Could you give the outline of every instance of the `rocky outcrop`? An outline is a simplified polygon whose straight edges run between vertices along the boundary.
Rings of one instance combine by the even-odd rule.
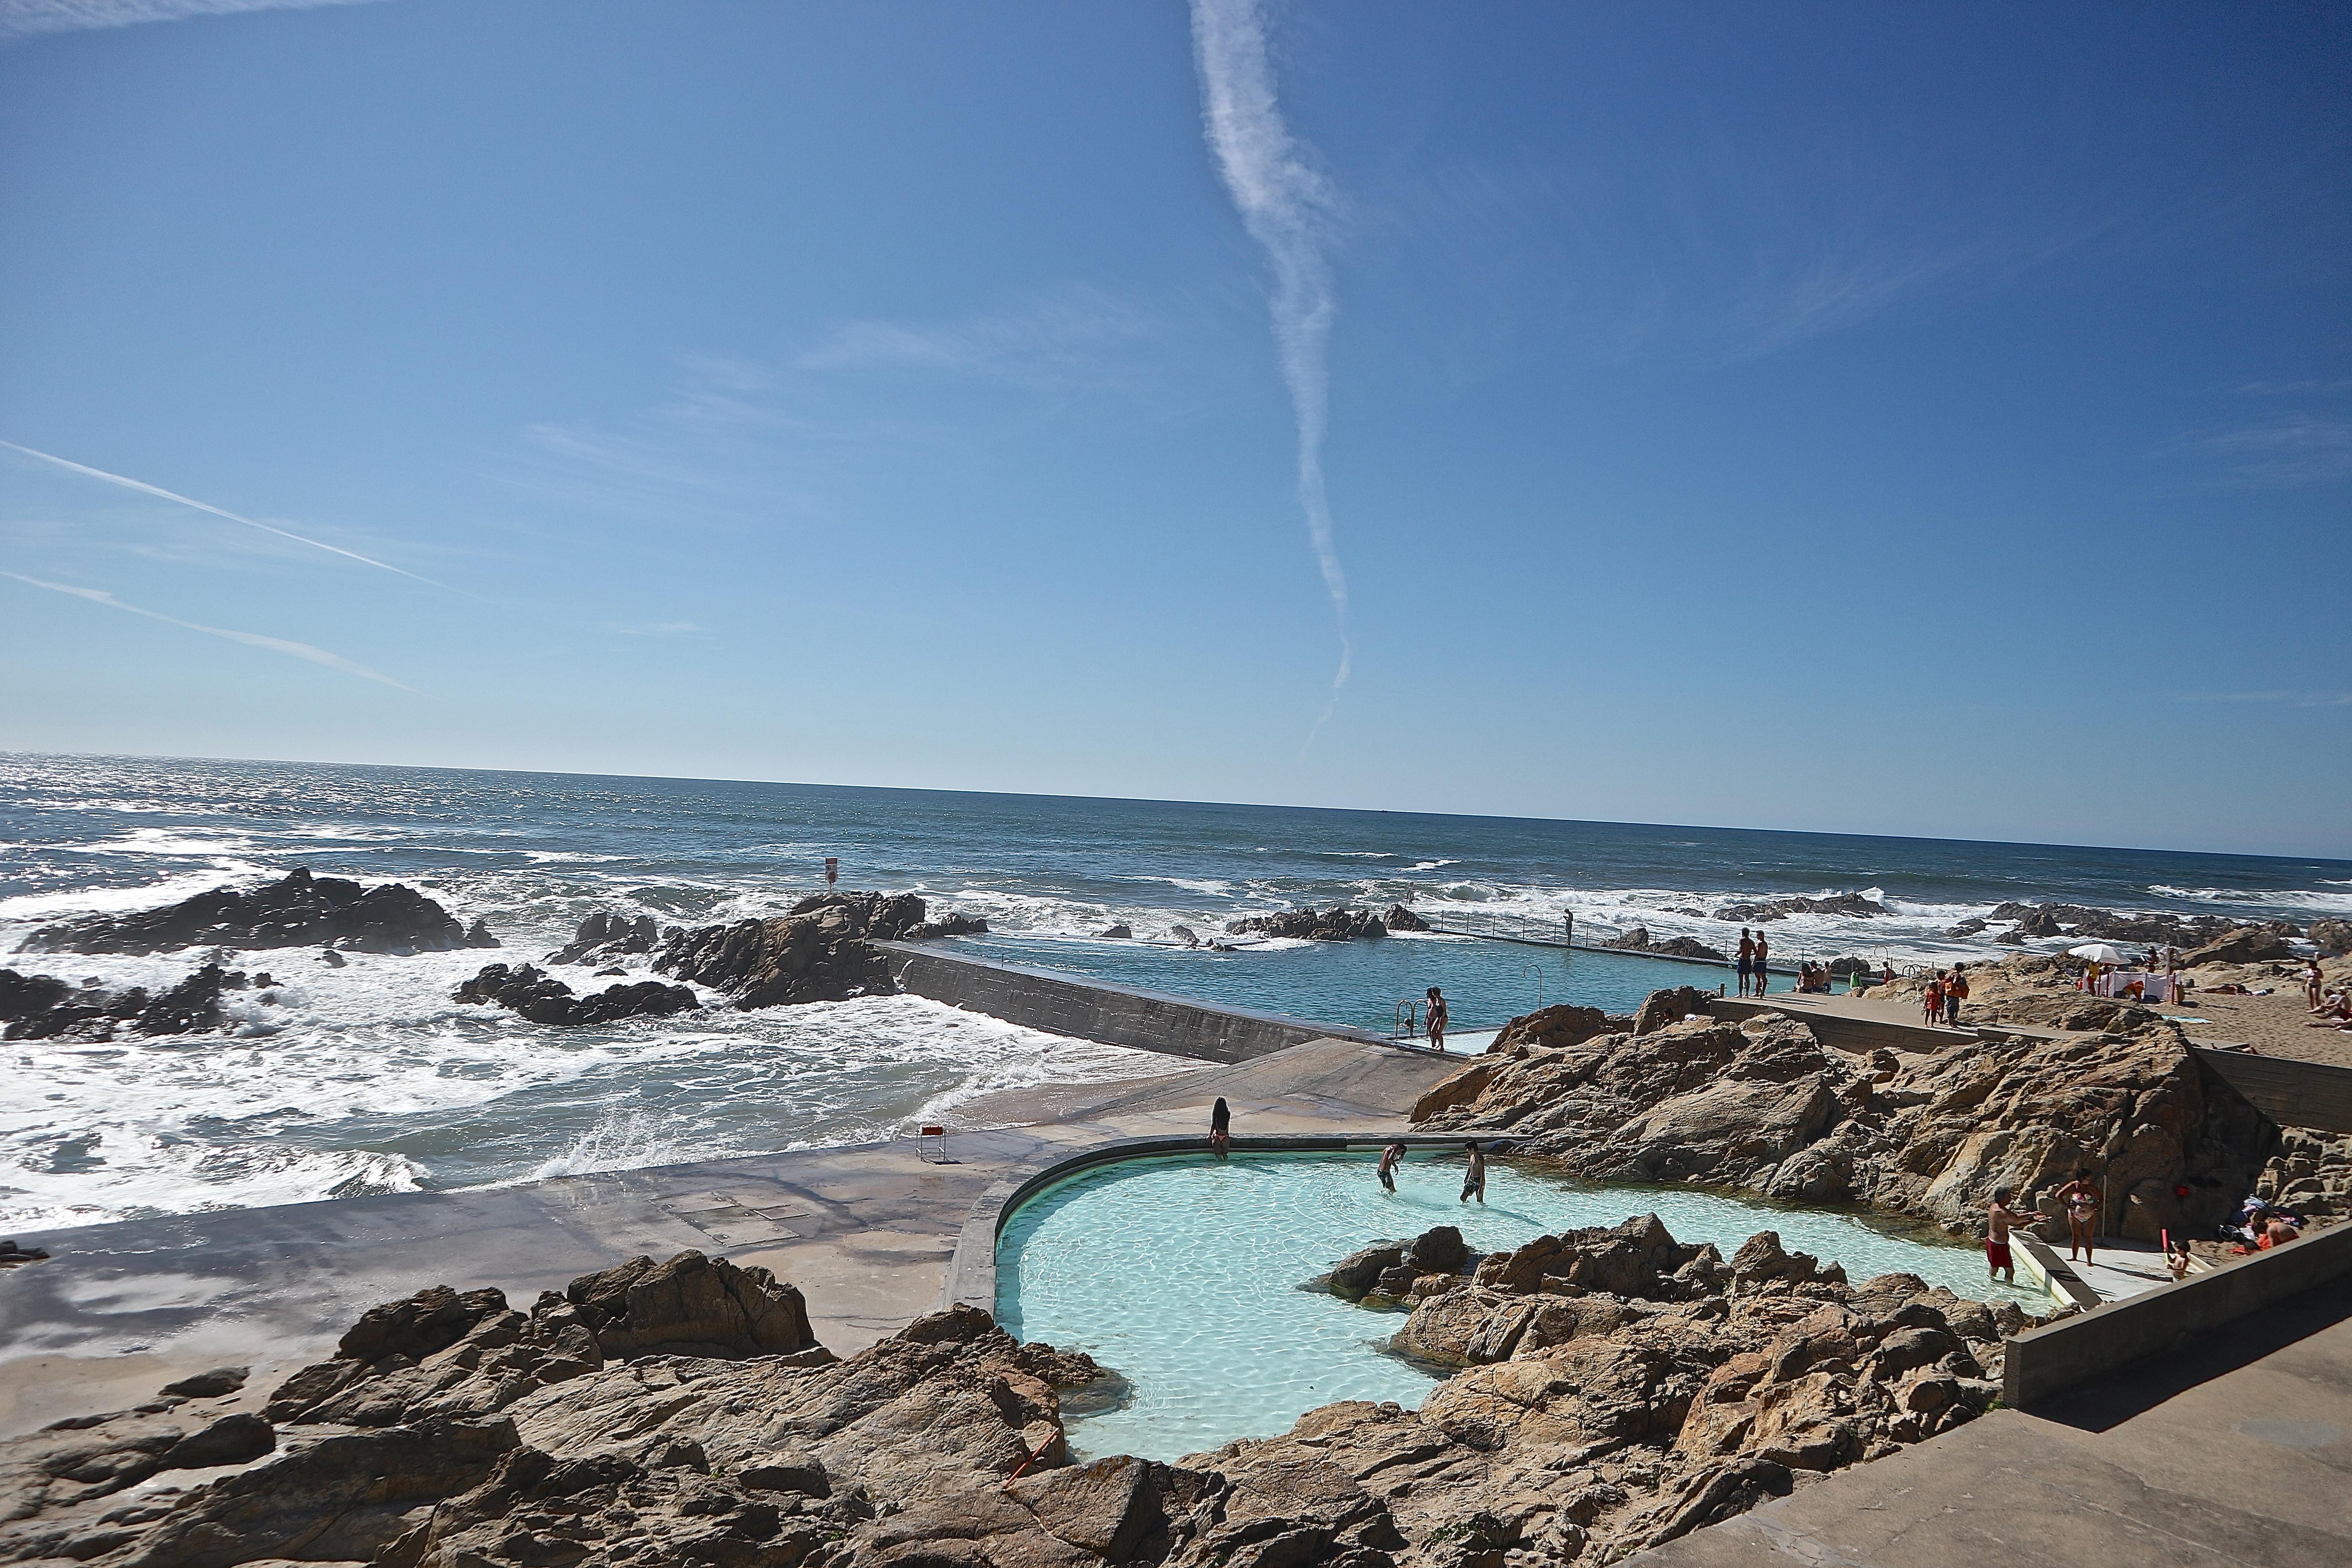
[[[198,1421],[164,1409],[82,1418],[0,1447],[0,1562],[75,1560],[118,1568],[202,1568],[263,1560],[370,1561],[394,1568],[525,1568],[577,1563],[797,1568],[802,1564],[1106,1564],[1249,1562],[1277,1507],[1306,1516],[1286,1532],[1341,1542],[1368,1522],[1262,1476],[1245,1489],[1226,1477],[1122,1458],[1072,1467],[1064,1454],[1058,1388],[1104,1375],[1088,1359],[1014,1342],[975,1308],[926,1317],[846,1362],[775,1348],[806,1339],[798,1297],[762,1274],[687,1254],[662,1266],[640,1259],[543,1297],[529,1315],[508,1309],[500,1293],[436,1288],[372,1310],[352,1327],[336,1358],[289,1379],[265,1415]],[[180,1461],[176,1456],[247,1468],[189,1472],[183,1490],[144,1493],[127,1509],[114,1496]]]
[[[545,962],[555,964],[610,963],[625,957],[652,953],[664,935],[652,915],[634,917],[601,910],[587,916],[575,930],[573,942],[547,955]],[[672,927],[668,934],[677,935],[680,928]]]
[[[1843,894],[1822,898],[1794,897],[1770,900],[1737,903],[1715,910],[1712,917],[1717,920],[1760,923],[1801,914],[1824,914],[1860,918],[1870,918],[1892,912],[1884,904],[1860,894]]]
[[[431,899],[398,882],[369,888],[344,879],[316,877],[299,867],[278,880],[250,890],[217,889],[163,908],[118,916],[99,916],[41,929],[23,943],[23,951],[142,954],[196,946],[266,949],[331,944],[347,951],[400,954],[499,945],[480,921],[469,929]]]
[[[985,920],[950,911],[936,919],[927,920],[907,932],[906,940],[918,941],[965,935],[987,934],[990,929]]]
[[[719,991],[741,1010],[790,1003],[844,1000],[857,995],[891,994],[894,988],[884,954],[872,943],[911,937],[925,924],[925,901],[914,895],[856,892],[820,895],[802,900],[782,917],[751,919],[680,932],[665,944],[654,965],[657,971]]]
[[[1995,1185],[2010,1185],[2025,1204],[2043,1203],[2083,1163],[2098,1170],[2111,1207],[2102,1221],[2108,1233],[2153,1240],[2161,1229],[2203,1235],[2234,1205],[2268,1156],[2275,1131],[2235,1095],[2210,1094],[2176,1026],[2144,1010],[2106,1002],[2105,1032],[2060,1039],[2011,1036],[1958,1043],[1928,1054],[1856,1058],[1825,1048],[1801,1021],[1770,1013],[1735,1025],[1696,1016],[1654,1029],[1598,1037],[1564,1050],[1525,1046],[1483,1058],[1462,1077],[1425,1096],[1414,1117],[1423,1130],[1507,1131],[1518,1152],[1548,1157],[1573,1174],[1626,1182],[1696,1181],[1808,1202],[1855,1201],[1972,1229]]]
[[[1381,917],[1368,910],[1338,906],[1327,910],[1305,908],[1230,922],[1225,929],[1229,934],[1255,933],[1269,937],[1333,942],[1385,937],[1388,929]]]
[[[258,987],[261,1002],[274,1001],[272,977],[265,971],[253,975],[206,964],[158,995],[138,986],[111,994],[91,984],[76,988],[55,977],[0,970],[0,1021],[5,1021],[5,1038],[63,1038],[91,1042],[111,1039],[123,1027],[149,1037],[208,1032],[224,1027],[223,993]]]
[[[1392,904],[1381,918],[1386,931],[1426,932],[1432,929],[1430,923],[1415,912],[1401,904]]]
[[[1790,1490],[1800,1479],[1887,1454],[1972,1418],[1998,1394],[2001,1338],[2032,1321],[2011,1305],[1993,1309],[1898,1274],[1858,1286],[1762,1232],[1725,1260],[1713,1246],[1679,1244],[1654,1215],[1619,1225],[1549,1237],[1481,1261],[1474,1280],[1421,1296],[1392,1347],[1420,1362],[1455,1370],[1415,1411],[1355,1401],[1310,1411],[1284,1437],[1234,1443],[1182,1463],[1223,1476],[1239,1492],[1252,1477],[1281,1477],[1288,1496],[1318,1502],[1284,1510],[1297,1529],[1342,1510],[1369,1545],[1407,1563],[1606,1564]]]
[[[1454,1226],[1433,1227],[1409,1242],[1381,1242],[1340,1260],[1328,1275],[1311,1282],[1347,1300],[1395,1300],[1429,1295],[1455,1284],[1475,1258]]]
[[[1095,934],[1099,940],[1132,940],[1134,933],[1131,926],[1125,922],[1118,922]]]
[[[1683,986],[1651,993],[1631,1021],[1631,1034],[1646,1035],[1688,1017],[1708,1016],[1713,994],[1696,987]]]
[[[2292,958],[2295,952],[2291,942],[2294,927],[2280,924],[2260,926],[2243,926],[2194,949],[2181,958],[2184,968],[2207,964],[2242,964]]]
[[[2031,903],[2011,900],[1994,907],[1990,919],[2017,922],[2011,934],[2020,937],[2053,938],[2063,934],[2086,940],[2192,946],[2234,929],[2227,919],[2210,915],[2186,917],[2168,911],[2126,913],[2096,907],[2054,902]]]
[[[2352,1134],[2332,1134],[2297,1128],[2281,1130],[2278,1148],[2253,1186],[2252,1192],[2310,1222],[2331,1224],[2352,1218]]]
[[[602,993],[583,996],[530,964],[509,965],[489,964],[457,988],[453,998],[462,1003],[497,1005],[538,1024],[571,1026],[607,1023],[639,1016],[669,1016],[701,1005],[691,987],[652,981],[612,985]]]
[[[1605,948],[1721,962],[1726,960],[1727,954],[1688,937],[1677,937],[1661,941],[1653,938],[1646,926],[1637,925],[1630,930],[1600,944]]]

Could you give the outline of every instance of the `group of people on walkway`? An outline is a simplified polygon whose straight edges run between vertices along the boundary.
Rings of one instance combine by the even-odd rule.
[[[1923,1021],[1928,1026],[1956,1026],[1960,1023],[1962,1006],[1970,993],[1964,964],[1956,963],[1950,970],[1937,972],[1929,981],[1923,994]]]
[[[1768,937],[1760,927],[1752,933],[1744,925],[1740,930],[1737,955],[1737,968],[1739,996],[1763,996],[1768,990],[1769,974],[1769,964],[1770,948]]]

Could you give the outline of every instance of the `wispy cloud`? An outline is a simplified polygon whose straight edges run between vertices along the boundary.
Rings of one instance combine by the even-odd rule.
[[[2264,705],[2305,708],[2352,706],[2352,692],[2266,690],[2210,693],[2193,692],[2178,694],[2176,700],[2195,703]]]
[[[1270,306],[1279,360],[1294,408],[1297,446],[1297,489],[1317,559],[1335,612],[1341,652],[1330,695],[1307,740],[1308,745],[1330,716],[1349,675],[1352,655],[1347,581],[1335,545],[1321,457],[1328,426],[1328,348],[1337,304],[1326,250],[1336,208],[1336,193],[1315,164],[1312,150],[1292,135],[1280,110],[1269,53],[1265,14],[1258,0],[1192,0],[1192,21],[1207,140],[1243,224],[1269,257],[1276,282]]]
[[[0,447],[77,474],[163,499],[296,542],[437,587],[446,586],[418,574],[350,550],[305,536],[129,477],[93,468],[2,439]]]
[[[941,322],[862,321],[846,323],[793,362],[799,369],[814,372],[905,370],[945,372],[1036,387],[1095,384],[1120,376],[1118,352],[1156,334],[1160,323],[1132,305],[1097,289],[1079,287],[1035,299],[1011,309]]]
[[[2331,483],[2352,479],[2352,416],[2294,411],[2197,437],[2195,444],[2223,459],[2227,467],[2223,483],[2253,486],[2294,486]]]
[[[195,623],[126,603],[104,590],[57,584],[0,569],[0,575],[22,584],[77,598],[179,627],[295,658],[404,690],[414,689],[394,679],[325,649],[297,641]]]
[[[688,619],[670,622],[643,623],[605,623],[604,630],[625,636],[656,638],[698,637],[709,635],[708,629]]]
[[[2239,395],[2261,396],[2330,395],[2352,392],[2352,378],[2311,378],[2283,381],[2259,381],[2248,383],[2231,389]]]
[[[59,32],[116,28],[138,25],[265,10],[295,9],[368,3],[372,0],[0,0],[0,43]]]

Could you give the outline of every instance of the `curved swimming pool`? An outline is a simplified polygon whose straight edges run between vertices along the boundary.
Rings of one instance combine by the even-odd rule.
[[[1690,1187],[1639,1187],[1574,1181],[1516,1162],[1492,1162],[1486,1205],[1458,1204],[1462,1156],[1414,1153],[1391,1196],[1374,1179],[1375,1153],[1238,1153],[1222,1165],[1203,1153],[1141,1158],[1088,1168],[1036,1194],[1008,1216],[997,1241],[997,1319],[1014,1336],[1087,1352],[1129,1381],[1133,1397],[1118,1409],[1069,1418],[1070,1447],[1086,1457],[1124,1452],[1168,1461],[1238,1438],[1279,1435],[1305,1410],[1344,1398],[1419,1405],[1434,1378],[1379,1349],[1404,1320],[1297,1288],[1356,1248],[1454,1223],[1476,1252],[1507,1249],[1540,1236],[1655,1212],[1679,1241],[1713,1241],[1727,1257],[1757,1231],[1778,1230],[1787,1248],[1842,1262],[1854,1284],[1878,1274],[1906,1271],[1974,1299],[2049,1310],[2041,1291],[1988,1284],[1980,1249],[1856,1213],[1793,1207]]]

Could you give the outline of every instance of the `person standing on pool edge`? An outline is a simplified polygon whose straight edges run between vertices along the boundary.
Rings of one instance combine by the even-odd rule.
[[[1228,1157],[1230,1147],[1231,1110],[1226,1100],[1221,1096],[1216,1099],[1213,1108],[1211,1120],[1210,1146],[1216,1158],[1223,1160]]]
[[[1738,994],[1743,998],[1748,995],[1754,952],[1754,942],[1748,929],[1740,927],[1737,963]]]
[[[1448,1018],[1448,1008],[1439,988],[1433,985],[1428,988],[1426,994],[1426,1032],[1429,1042],[1442,1053],[1445,1048],[1444,1038]]]
[[[1479,1202],[1484,1205],[1486,1172],[1485,1156],[1477,1141],[1468,1142],[1468,1165],[1459,1202],[1466,1202],[1475,1194]]]
[[[1765,996],[1769,988],[1769,973],[1768,964],[1769,950],[1769,939],[1760,925],[1756,931],[1754,959],[1754,990],[1752,994],[1758,997]]]

